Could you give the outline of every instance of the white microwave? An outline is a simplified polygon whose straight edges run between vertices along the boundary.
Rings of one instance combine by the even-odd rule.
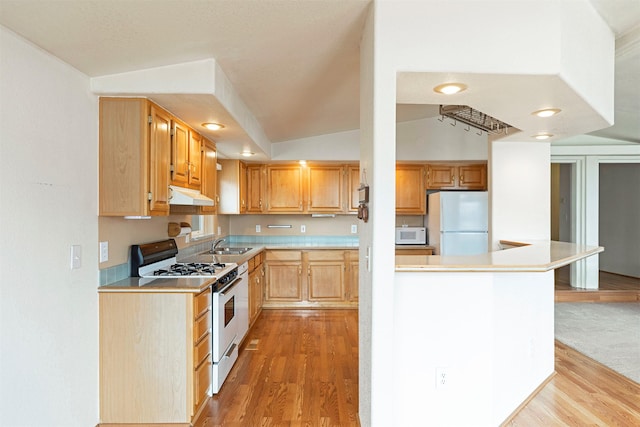
[[[395,243],[398,245],[422,245],[426,244],[427,240],[427,233],[425,227],[396,227],[395,238]]]

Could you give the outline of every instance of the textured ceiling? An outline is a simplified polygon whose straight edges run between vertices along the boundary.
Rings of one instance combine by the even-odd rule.
[[[65,0],[0,0],[0,23],[89,76],[100,76],[214,57],[272,142],[283,141],[359,128],[359,42],[370,1],[352,0],[260,0],[222,0],[206,1],[156,0],[152,2],[135,0],[107,1]],[[640,0],[590,0],[618,37],[615,103],[616,125],[594,134],[640,143]],[[433,116],[433,106],[399,106],[399,120]]]

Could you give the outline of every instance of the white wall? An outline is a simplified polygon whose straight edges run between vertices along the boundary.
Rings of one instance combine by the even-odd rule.
[[[607,249],[600,256],[600,270],[640,278],[640,163],[631,164],[609,163],[601,163],[600,167],[599,208],[599,228],[600,244]]]
[[[552,374],[554,369],[553,271],[542,273],[434,273],[406,272],[396,273],[394,306],[396,331],[393,342],[394,356],[394,393],[389,393],[394,409],[394,426],[496,426],[503,422],[536,387]],[[436,388],[436,370],[445,367],[449,379],[447,389]]]
[[[428,160],[432,161],[443,160],[488,160],[488,144],[487,135],[484,131],[480,137],[473,128],[466,132],[463,124],[454,127],[450,125],[450,120],[439,121],[438,118],[429,118],[398,123],[396,134],[397,160]]]
[[[514,142],[492,141],[490,148],[489,172],[490,192],[490,240],[493,250],[497,250],[501,239],[512,240],[517,239],[550,240],[550,144],[542,142]]]
[[[97,169],[98,124],[97,98],[90,93],[88,77],[3,28],[0,27],[0,217],[2,236],[0,240],[0,342],[0,426],[92,426],[98,422],[98,344]],[[70,245],[81,245],[82,265],[80,269],[70,270]]]
[[[480,137],[474,130],[466,131],[463,125],[452,127],[449,120],[442,122],[435,118],[420,119],[396,123],[396,158],[400,161],[410,161],[423,160],[428,161],[449,160],[488,160],[488,147],[487,134],[483,132]],[[355,161],[360,159],[360,130],[348,131],[322,135],[272,144],[271,160],[347,160]]]

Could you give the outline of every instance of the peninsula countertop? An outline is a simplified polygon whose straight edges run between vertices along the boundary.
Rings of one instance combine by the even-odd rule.
[[[544,272],[558,268],[587,257],[602,252],[605,248],[598,246],[589,246],[557,241],[524,241],[513,240],[500,242],[508,248],[483,254],[464,256],[419,255],[399,255],[395,257],[396,271],[401,272]]]

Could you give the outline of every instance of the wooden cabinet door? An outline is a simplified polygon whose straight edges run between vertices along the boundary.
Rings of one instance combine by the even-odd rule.
[[[246,213],[247,209],[247,196],[248,192],[247,175],[247,165],[243,162],[239,162],[239,193],[240,213]]]
[[[423,165],[404,164],[396,165],[396,213],[403,214],[424,215],[426,212],[426,195],[424,181],[424,175],[425,173]]]
[[[149,121],[149,105],[147,100],[136,98],[99,98],[99,216],[148,215],[148,192],[148,142],[150,126]]]
[[[307,212],[324,212],[335,213],[344,211],[343,199],[344,173],[344,168],[341,165],[337,166],[308,166],[307,193],[308,197],[307,204]]]
[[[306,260],[307,288],[307,298],[309,302],[316,303],[338,303],[345,300],[345,269],[344,251],[340,250],[317,250],[315,251],[306,251],[304,258]]]
[[[471,164],[469,165],[464,165],[458,166],[458,187],[462,189],[477,190],[483,190],[487,188],[487,169],[485,164]]]
[[[172,176],[171,180],[173,185],[180,186],[187,186],[189,179],[189,128],[184,124],[174,120],[172,127],[172,133],[173,137],[172,146]]]
[[[298,213],[303,211],[303,194],[302,171],[301,167],[297,165],[269,165],[267,168],[267,180],[266,184],[268,197],[268,206],[267,211],[271,213]]]
[[[456,167],[451,165],[439,165],[428,165],[427,170],[427,189],[454,189],[456,186]]]
[[[247,169],[247,213],[262,213],[264,210],[263,206],[264,188],[264,176],[266,172],[264,165],[247,164]]]
[[[307,267],[308,285],[308,300],[312,302],[339,302],[345,300],[344,283],[344,272],[345,266],[343,261],[317,261],[313,262],[309,262]]]
[[[150,190],[149,211],[150,215],[168,215],[169,211],[169,193],[170,171],[171,147],[171,137],[170,133],[171,123],[171,116],[165,111],[152,104],[150,110],[151,122],[150,126],[149,175]]]
[[[259,285],[260,283],[259,278],[259,274],[258,270],[253,270],[249,275],[249,325],[253,324],[254,321],[257,316],[259,310],[258,305],[258,299]],[[260,293],[260,299],[262,296]]]
[[[201,166],[201,155],[203,139],[204,137],[190,129],[189,134],[188,163],[188,187],[197,189],[201,188],[201,177],[202,173]]]
[[[203,206],[200,208],[202,213],[209,214],[213,214],[217,212],[218,197],[217,196],[217,154],[215,144],[205,139],[202,146],[201,161],[202,168],[201,183],[201,188],[202,194],[214,200],[214,206]]]
[[[348,192],[348,213],[357,213],[359,204],[359,197],[360,177],[359,166],[355,165],[351,165],[347,167],[347,172],[348,182],[347,186]]]
[[[266,283],[265,302],[302,302],[301,272],[302,266],[301,262],[297,261],[281,262],[283,261],[268,261],[266,265]]]
[[[358,251],[352,250],[347,251],[348,263],[348,285],[347,300],[350,302],[357,302],[359,295],[359,255]]]

